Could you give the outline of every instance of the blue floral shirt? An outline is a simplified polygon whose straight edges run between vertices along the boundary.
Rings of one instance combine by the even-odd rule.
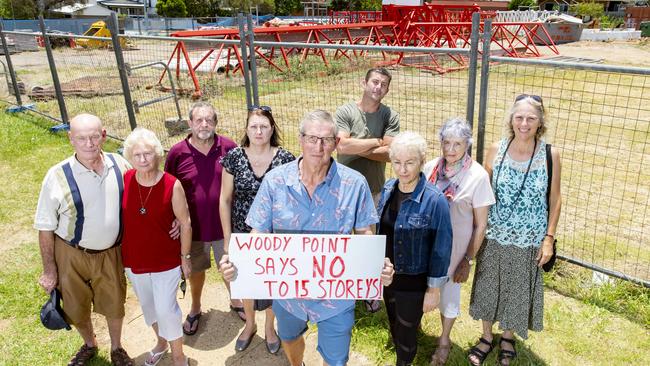
[[[330,167],[324,181],[317,186],[311,198],[299,178],[299,159],[276,168],[267,173],[251,206],[246,222],[250,226],[260,232],[293,233],[350,234],[355,229],[360,229],[375,224],[379,221],[374,205],[368,184],[363,176],[357,172],[337,163],[332,158]],[[354,306],[354,300],[315,300],[291,299],[289,300],[274,300],[285,309],[298,318],[315,322],[328,319]]]

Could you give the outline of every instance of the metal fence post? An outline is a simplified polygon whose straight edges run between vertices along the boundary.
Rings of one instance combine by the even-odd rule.
[[[483,41],[481,67],[481,76],[480,93],[479,108],[478,123],[477,146],[476,161],[482,164],[483,160],[485,141],[485,130],[487,102],[487,97],[489,73],[490,47],[492,34],[492,21],[487,19],[484,23],[483,36]]]
[[[7,67],[11,77],[12,83],[12,87],[13,87],[17,105],[22,106],[22,101],[18,84],[18,82],[13,66],[11,58],[9,52],[4,32],[3,22],[0,19],[0,36],[2,43],[3,49],[7,63]]]
[[[39,24],[42,35],[43,35],[47,58],[52,77],[54,87],[59,107],[62,122],[65,124],[69,124],[68,116],[66,107],[57,71],[50,41],[48,36],[46,30],[45,24],[42,16],[39,16]]]
[[[135,129],[137,125],[136,119],[129,87],[127,69],[124,62],[119,36],[118,22],[116,13],[112,13],[108,20],[112,43],[120,78],[128,117],[131,130]]]
[[[248,58],[246,40],[246,34],[244,28],[246,25],[242,13],[238,13],[238,21],[240,41],[241,57],[243,65],[239,65],[244,68],[243,69],[246,96],[247,108],[250,108],[253,104],[251,97],[251,85],[249,71],[248,62]]]
[[[480,17],[480,12],[475,12],[472,16],[472,25],[470,39],[469,67],[468,70],[468,88],[467,103],[466,118],[470,125],[473,128],[474,120],[475,95],[476,83],[477,66],[479,37]]]
[[[258,91],[257,74],[256,61],[254,39],[254,29],[252,19],[252,14],[247,14],[248,34],[249,46],[250,58],[251,80],[253,103],[256,105],[260,105]]]

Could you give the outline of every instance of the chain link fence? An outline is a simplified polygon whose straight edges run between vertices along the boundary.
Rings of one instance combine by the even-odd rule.
[[[649,283],[650,271],[650,108],[648,96],[650,92],[650,69],[627,68],[603,65],[573,64],[539,60],[521,60],[493,57],[489,68],[489,83],[485,89],[489,101],[486,113],[485,134],[486,147],[504,136],[504,117],[517,95],[524,93],[540,95],[543,99],[549,127],[545,139],[559,149],[562,159],[562,212],[558,233],[559,252],[565,259],[599,271],[623,277],[629,276]]]
[[[466,116],[473,122],[476,133],[474,154],[480,161],[489,145],[504,136],[504,118],[518,93],[536,94],[543,97],[549,123],[546,139],[561,151],[563,166],[562,176],[563,208],[558,232],[560,257],[579,265],[650,286],[650,103],[650,69],[491,57],[481,68],[467,67],[451,72],[439,72],[468,65],[480,55],[463,49],[401,49],[377,46],[340,46],[311,44],[288,44],[254,41],[252,48],[242,46],[239,40],[122,36],[113,39],[49,34],[49,39],[67,39],[67,46],[55,47],[51,54],[59,77],[60,95],[69,116],[84,112],[99,115],[111,135],[124,139],[134,124],[155,130],[166,149],[186,136],[186,115],[191,104],[198,99],[212,103],[219,113],[218,132],[237,140],[242,136],[248,105],[258,104],[271,106],[284,138],[284,146],[298,154],[298,123],[305,112],[318,108],[335,113],[337,106],[360,99],[362,81],[368,68],[386,63],[394,78],[384,102],[400,113],[402,129],[417,131],[429,141],[428,159],[440,155],[437,132],[443,122],[452,116]],[[33,103],[36,111],[64,122],[46,51],[4,55],[13,62],[16,78],[25,85],[22,104]],[[16,105],[9,71],[0,82],[0,97],[9,104]],[[99,46],[69,47],[85,39],[101,42]],[[254,51],[254,62],[242,62],[250,50]],[[394,66],[396,56],[412,61]],[[422,66],[435,60],[436,68]],[[292,50],[285,55],[277,50],[283,48]],[[474,81],[480,85],[480,91],[474,92]],[[124,80],[129,87],[125,96]],[[281,66],[274,68],[269,60]]]

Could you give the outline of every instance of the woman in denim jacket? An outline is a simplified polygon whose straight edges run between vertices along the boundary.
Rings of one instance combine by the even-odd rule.
[[[392,284],[384,289],[384,300],[389,320],[391,333],[397,355],[396,365],[410,365],[414,360],[417,350],[417,330],[424,312],[431,311],[437,307],[440,299],[440,289],[448,280],[447,275],[452,245],[452,231],[448,201],[440,191],[420,172],[425,160],[426,142],[420,135],[407,131],[396,136],[391,145],[389,154],[394,172],[398,178],[389,180],[383,188],[378,207],[380,219],[378,226],[378,234],[386,236],[386,255],[395,266],[395,276]]]

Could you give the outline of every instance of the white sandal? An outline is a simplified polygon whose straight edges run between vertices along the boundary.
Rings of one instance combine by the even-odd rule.
[[[158,364],[165,354],[169,349],[169,347],[166,347],[166,348],[159,352],[155,353],[153,351],[149,351],[149,357],[145,360],[144,365],[147,366],[154,366]]]

